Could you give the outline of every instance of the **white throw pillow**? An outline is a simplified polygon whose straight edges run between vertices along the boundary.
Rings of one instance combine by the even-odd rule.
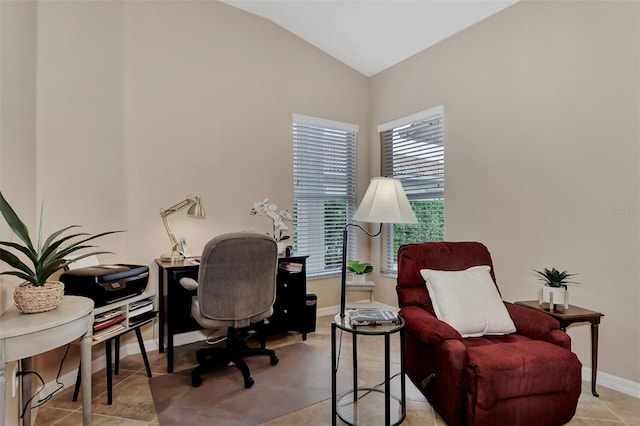
[[[427,287],[437,318],[447,323],[457,330],[464,337],[476,337],[484,335],[499,335],[513,333],[516,329],[490,275],[490,266],[484,265],[482,266],[475,266],[462,271],[443,271],[424,269],[420,271],[426,282]]]

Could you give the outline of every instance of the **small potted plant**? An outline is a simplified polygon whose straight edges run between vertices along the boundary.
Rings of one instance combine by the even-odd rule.
[[[564,304],[566,309],[568,306],[568,297],[567,286],[571,284],[578,284],[577,282],[569,281],[569,278],[576,275],[564,271],[560,272],[558,269],[554,268],[549,269],[545,267],[544,271],[533,270],[539,275],[539,279],[543,281],[544,285],[541,290],[540,302],[545,302],[550,304],[550,308],[553,309],[552,305],[559,304]]]
[[[347,260],[347,271],[352,272],[352,282],[359,284],[365,284],[365,274],[369,273],[373,271],[373,266],[367,263],[362,263],[356,260]]]
[[[1,272],[0,275],[13,275],[25,280],[14,289],[14,302],[19,312],[28,313],[44,312],[57,308],[61,301],[64,294],[64,284],[59,281],[49,281],[50,275],[75,261],[93,255],[111,253],[104,251],[96,251],[80,255],[70,259],[69,255],[78,251],[94,247],[85,243],[100,237],[120,231],[111,231],[98,234],[92,236],[86,233],[62,234],[79,225],[71,225],[55,232],[43,240],[42,235],[42,207],[40,215],[40,228],[38,233],[37,246],[33,244],[27,228],[0,192],[0,212],[11,229],[23,244],[6,241],[0,241],[0,245],[8,248],[0,248],[0,260],[9,265],[13,270]]]

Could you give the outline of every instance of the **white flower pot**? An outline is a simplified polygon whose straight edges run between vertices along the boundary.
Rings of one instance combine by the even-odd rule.
[[[356,273],[352,274],[352,279],[353,283],[358,284],[365,284],[366,280],[366,278],[365,274],[354,274]]]
[[[567,290],[563,287],[556,287],[542,286],[542,301],[551,305],[567,305],[568,299]]]
[[[277,242],[277,247],[278,253],[279,255],[283,255],[285,252],[286,246],[284,242]]]

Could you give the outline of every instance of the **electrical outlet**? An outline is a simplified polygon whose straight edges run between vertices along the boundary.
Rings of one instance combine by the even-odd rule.
[[[17,363],[13,366],[12,371],[11,377],[12,391],[12,397],[15,397],[19,388],[20,380],[20,376],[18,376],[18,365]]]

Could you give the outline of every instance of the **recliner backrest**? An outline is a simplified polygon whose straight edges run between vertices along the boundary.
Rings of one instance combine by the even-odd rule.
[[[248,319],[269,309],[275,303],[277,263],[277,245],[274,239],[266,235],[247,232],[222,234],[209,241],[203,249],[199,271],[198,284],[198,298],[201,314],[206,317],[219,320]]]
[[[496,282],[491,256],[486,246],[478,242],[427,242],[423,243],[406,244],[401,246],[398,251],[398,272],[396,289],[400,307],[415,305],[422,307],[433,314],[434,312],[424,280],[420,273],[420,269],[428,269],[448,271],[455,271],[464,270],[472,266],[487,265],[491,267],[491,278]]]

